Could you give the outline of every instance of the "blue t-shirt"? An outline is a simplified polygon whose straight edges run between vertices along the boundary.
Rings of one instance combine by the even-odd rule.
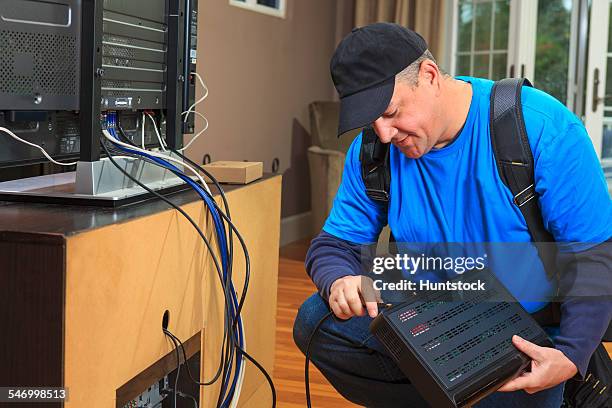
[[[524,217],[512,201],[512,194],[499,176],[489,134],[489,115],[492,81],[468,77],[459,77],[472,85],[473,95],[467,119],[458,136],[447,146],[433,150],[418,159],[409,159],[394,146],[390,146],[390,201],[387,209],[367,197],[361,176],[359,155],[362,135],[356,138],[348,151],[342,181],[334,201],[333,207],[323,229],[327,233],[352,243],[363,244],[375,242],[382,228],[388,224],[398,242],[417,242],[422,243],[445,242],[471,243],[486,242],[530,242],[531,238]],[[523,116],[535,164],[535,183],[545,227],[551,232],[561,249],[582,250],[603,242],[612,237],[612,205],[604,175],[590,139],[581,121],[556,99],[534,88],[522,87]],[[554,291],[553,283],[547,279],[540,261],[538,271],[531,270],[528,276],[516,276],[515,269],[495,274],[519,300],[543,299]],[[537,255],[535,249],[516,260],[532,264]],[[543,304],[522,303],[530,311],[538,310]]]

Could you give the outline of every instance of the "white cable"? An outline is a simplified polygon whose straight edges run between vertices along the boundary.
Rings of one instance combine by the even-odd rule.
[[[149,118],[153,124],[155,132],[157,136],[162,151],[166,151],[167,150],[166,148],[167,146],[164,142],[157,127],[157,125],[154,119],[150,113],[146,113],[146,114]]]
[[[180,149],[178,149],[179,153],[184,151],[189,147],[190,147],[193,142],[202,134],[208,129],[209,123],[207,119],[204,115],[199,112],[195,111],[191,112],[202,117],[205,122],[203,129],[198,132],[189,142],[189,143]],[[183,114],[187,113],[188,112],[183,112]]]
[[[246,360],[242,354],[240,354],[242,360],[241,369],[234,394],[234,395],[230,404],[230,408],[237,408],[241,392],[241,389],[243,385],[246,371]],[[242,327],[243,341],[243,350],[245,351],[247,350],[246,345],[246,336],[245,327],[243,323]]]
[[[130,156],[118,155],[117,156],[113,155],[113,158],[116,159],[136,160],[141,160],[141,158],[139,157]]]
[[[189,170],[198,178],[202,185],[208,193],[212,196],[210,189],[200,174],[194,169],[190,166],[184,162],[180,160],[165,154],[155,152],[142,149],[126,143],[120,141],[116,139],[105,129],[103,129],[102,132],[105,138],[115,144],[119,145],[128,149],[134,150],[142,153],[160,158],[164,160],[170,161],[180,165]]]
[[[189,143],[182,148],[177,151],[182,152],[184,151],[202,134],[208,129],[209,123],[206,117],[202,114],[194,110],[196,106],[207,98],[209,91],[202,78],[197,72],[190,73],[197,78],[203,89],[204,93],[195,103],[191,105],[187,111],[181,113],[181,116],[185,115],[184,122],[187,122],[189,118],[189,114],[193,113],[203,118],[205,122],[204,128],[200,131],[191,139]]]
[[[194,111],[190,112],[199,116],[205,120],[206,122],[206,126],[208,126],[208,121],[206,117],[201,113],[196,111]],[[188,112],[183,112],[182,115],[186,114]]]
[[[187,122],[189,117],[189,113],[194,112],[196,112],[192,109],[194,109],[196,105],[197,105],[206,99],[208,95],[209,91],[203,80],[200,75],[196,72],[192,72],[191,74],[192,74],[197,78],[201,85],[204,91],[204,94],[196,101],[190,106],[188,110],[182,113],[183,114],[187,114],[183,122]]]
[[[145,115],[143,111],[141,121],[141,141],[142,149],[146,150],[145,141]]]
[[[46,151],[43,147],[34,143],[25,140],[21,138],[8,129],[0,126],[0,130],[6,133],[14,139],[20,142],[36,148],[40,150],[47,159],[51,162],[58,165],[65,166],[72,166],[77,164],[77,162],[68,162],[64,163],[54,160]]]
[[[191,139],[189,143],[182,148],[177,151],[182,152],[184,151],[202,134],[206,131],[209,125],[207,118],[202,114],[194,110],[195,106],[204,100],[208,95],[209,91],[202,78],[196,71],[191,73],[197,78],[201,85],[204,90],[204,95],[199,99],[186,111],[182,112],[181,116],[186,115],[183,122],[188,122],[189,114],[192,113],[201,117],[205,122],[204,128],[200,131]]]

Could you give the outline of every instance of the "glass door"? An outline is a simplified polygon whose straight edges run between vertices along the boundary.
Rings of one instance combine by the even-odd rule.
[[[610,25],[612,6],[612,0],[592,0],[590,16],[589,43],[584,121],[595,148],[602,160],[602,165],[607,178],[612,182],[612,31]]]
[[[571,97],[573,89],[568,85],[574,82],[574,66],[570,63],[574,58],[577,6],[578,0],[454,0],[453,10],[454,38],[452,73],[456,75],[471,75],[496,80],[505,77],[527,77],[539,88],[549,93],[568,105],[574,101]]]
[[[454,40],[455,45],[451,71],[456,75],[465,75],[495,79],[501,79],[507,75],[508,65],[508,43],[511,0],[455,0],[454,11],[456,16],[453,20],[457,28]]]
[[[574,86],[576,74],[575,64],[576,58],[576,42],[578,1],[568,0],[538,0],[537,5],[537,16],[534,67],[534,73],[532,78],[534,86],[550,94],[572,109],[574,100]]]
[[[610,26],[612,19],[612,0],[448,0],[452,19],[451,74],[456,75],[469,75],[496,80],[505,77],[525,77],[531,80],[536,87],[555,97],[582,118],[612,187],[612,30]]]

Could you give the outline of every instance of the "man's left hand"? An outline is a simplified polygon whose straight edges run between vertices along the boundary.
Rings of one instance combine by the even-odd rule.
[[[509,381],[502,386],[498,391],[508,392],[522,390],[530,394],[538,392],[545,389],[553,387],[573,377],[577,372],[577,367],[559,350],[552,348],[539,346],[515,335],[512,339],[514,346],[532,359],[530,372],[526,372],[516,378]]]

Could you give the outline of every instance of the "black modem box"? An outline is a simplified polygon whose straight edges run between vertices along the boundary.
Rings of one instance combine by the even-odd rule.
[[[552,347],[552,343],[544,331],[489,270],[459,276],[451,281],[475,282],[479,280],[485,283],[485,290],[465,291],[430,291],[414,294],[410,299],[382,311],[371,323],[370,330],[384,345],[397,364],[422,396],[432,407],[441,408],[469,407],[495,391],[507,381],[523,372],[530,364],[530,359],[512,345],[511,338],[515,334],[541,346]]]

